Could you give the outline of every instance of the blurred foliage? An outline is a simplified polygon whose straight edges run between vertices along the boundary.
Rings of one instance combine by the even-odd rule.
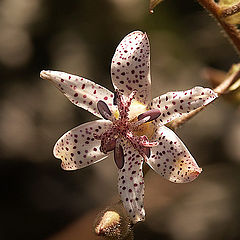
[[[226,20],[228,23],[236,25],[234,24],[240,24],[240,13],[238,13],[233,16],[227,17]]]
[[[229,89],[228,94],[231,95],[232,102],[238,104],[240,103],[240,79],[239,79],[229,87]],[[240,69],[240,64],[234,64],[231,68],[228,74],[230,74],[238,72]]]
[[[69,72],[88,78],[111,89],[110,68],[111,59],[118,43],[126,34],[134,30],[146,31],[150,39],[151,49],[151,66],[153,86],[153,95],[157,96],[167,91],[187,89],[197,85],[208,85],[201,76],[203,67],[208,66],[226,71],[238,59],[233,49],[222,35],[217,25],[195,1],[164,1],[155,8],[154,14],[149,14],[147,1],[137,0],[97,0],[93,1],[61,0],[1,0],[0,5],[0,76],[1,80],[0,111],[1,187],[2,191],[1,200],[0,240],[31,239],[62,239],[96,239],[92,229],[93,221],[99,208],[105,208],[117,199],[117,170],[111,157],[101,163],[79,171],[67,172],[60,169],[60,162],[53,157],[52,148],[56,140],[65,132],[75,126],[95,118],[90,114],[74,106],[52,86],[39,78],[39,72],[43,69],[51,69]],[[146,178],[146,222],[136,226],[135,233],[136,239],[171,239],[175,240],[210,239],[240,239],[239,220],[240,211],[239,207],[240,193],[239,187],[240,153],[239,145],[240,137],[240,108],[221,99],[178,130],[178,134],[188,147],[204,171],[195,182],[184,185],[177,185],[166,181],[151,171]]]

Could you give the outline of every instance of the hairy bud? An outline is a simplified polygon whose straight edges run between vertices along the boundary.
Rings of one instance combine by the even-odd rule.
[[[130,220],[123,207],[121,202],[118,202],[118,203],[106,209],[97,216],[96,221],[94,228],[96,234],[104,239],[111,240],[133,240],[133,236],[132,225]]]

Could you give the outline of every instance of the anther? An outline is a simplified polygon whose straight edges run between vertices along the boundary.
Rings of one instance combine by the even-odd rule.
[[[141,125],[149,121],[151,117],[149,116],[147,116],[142,119],[132,124],[132,127],[135,128],[136,128]]]
[[[145,119],[147,118],[145,117],[149,117],[151,118],[147,119],[148,120],[144,122],[147,122],[152,121],[156,119],[160,116],[161,113],[160,110],[156,109],[152,109],[152,110],[147,111],[143,113],[138,116],[138,121],[140,121],[144,119]]]
[[[114,159],[116,164],[119,169],[122,169],[124,165],[124,154],[122,146],[118,143],[117,143],[115,148],[114,149]]]
[[[106,153],[111,151],[115,149],[116,145],[116,139],[108,139],[107,144],[105,144],[105,149],[103,149],[107,152]]]
[[[111,116],[112,114],[108,106],[104,101],[100,100],[99,102],[98,100],[97,107],[99,112],[104,119],[109,120],[111,119]]]
[[[150,158],[151,154],[151,149],[152,148],[147,147],[143,148],[143,150],[144,154],[148,157],[146,158]]]

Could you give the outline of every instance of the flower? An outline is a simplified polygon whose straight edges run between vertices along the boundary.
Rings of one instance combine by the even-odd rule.
[[[55,71],[42,71],[40,75],[43,79],[51,80],[64,94],[72,103],[89,111],[102,119],[83,124],[65,133],[57,142],[54,148],[54,156],[62,160],[62,168],[66,170],[73,170],[82,168],[97,162],[107,157],[110,152],[114,151],[114,159],[118,168],[118,189],[122,202],[134,224],[145,219],[145,213],[143,205],[144,191],[144,182],[142,168],[144,161],[154,170],[170,182],[185,183],[194,180],[202,171],[180,139],[174,133],[164,125],[177,118],[213,101],[218,95],[209,88],[196,87],[187,91],[169,92],[152,100],[151,95],[150,62],[150,51],[149,42],[146,34],[139,31],[135,31],[129,34],[122,40],[117,48],[112,60],[111,69],[112,80],[115,91],[114,93],[87,79],[66,73]]]

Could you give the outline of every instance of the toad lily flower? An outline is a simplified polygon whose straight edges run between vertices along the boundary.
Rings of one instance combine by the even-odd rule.
[[[177,183],[184,183],[192,181],[200,174],[201,170],[187,149],[174,132],[167,128],[165,124],[191,111],[209,103],[217,97],[216,93],[210,89],[199,87],[184,91],[170,92],[151,100],[150,57],[150,51],[149,42],[146,34],[139,31],[135,31],[129,34],[122,40],[117,48],[112,60],[111,69],[112,82],[115,89],[114,93],[87,79],[66,73],[55,71],[42,71],[40,75],[43,79],[51,80],[72,103],[89,111],[102,119],[83,124],[65,133],[57,142],[54,148],[54,156],[62,160],[62,168],[66,170],[73,170],[82,168],[97,162],[107,157],[110,152],[114,151],[114,159],[118,169],[118,190],[125,208],[134,223],[144,220],[145,214],[143,205],[144,189],[144,182],[142,168],[144,161],[154,170],[169,181]]]

